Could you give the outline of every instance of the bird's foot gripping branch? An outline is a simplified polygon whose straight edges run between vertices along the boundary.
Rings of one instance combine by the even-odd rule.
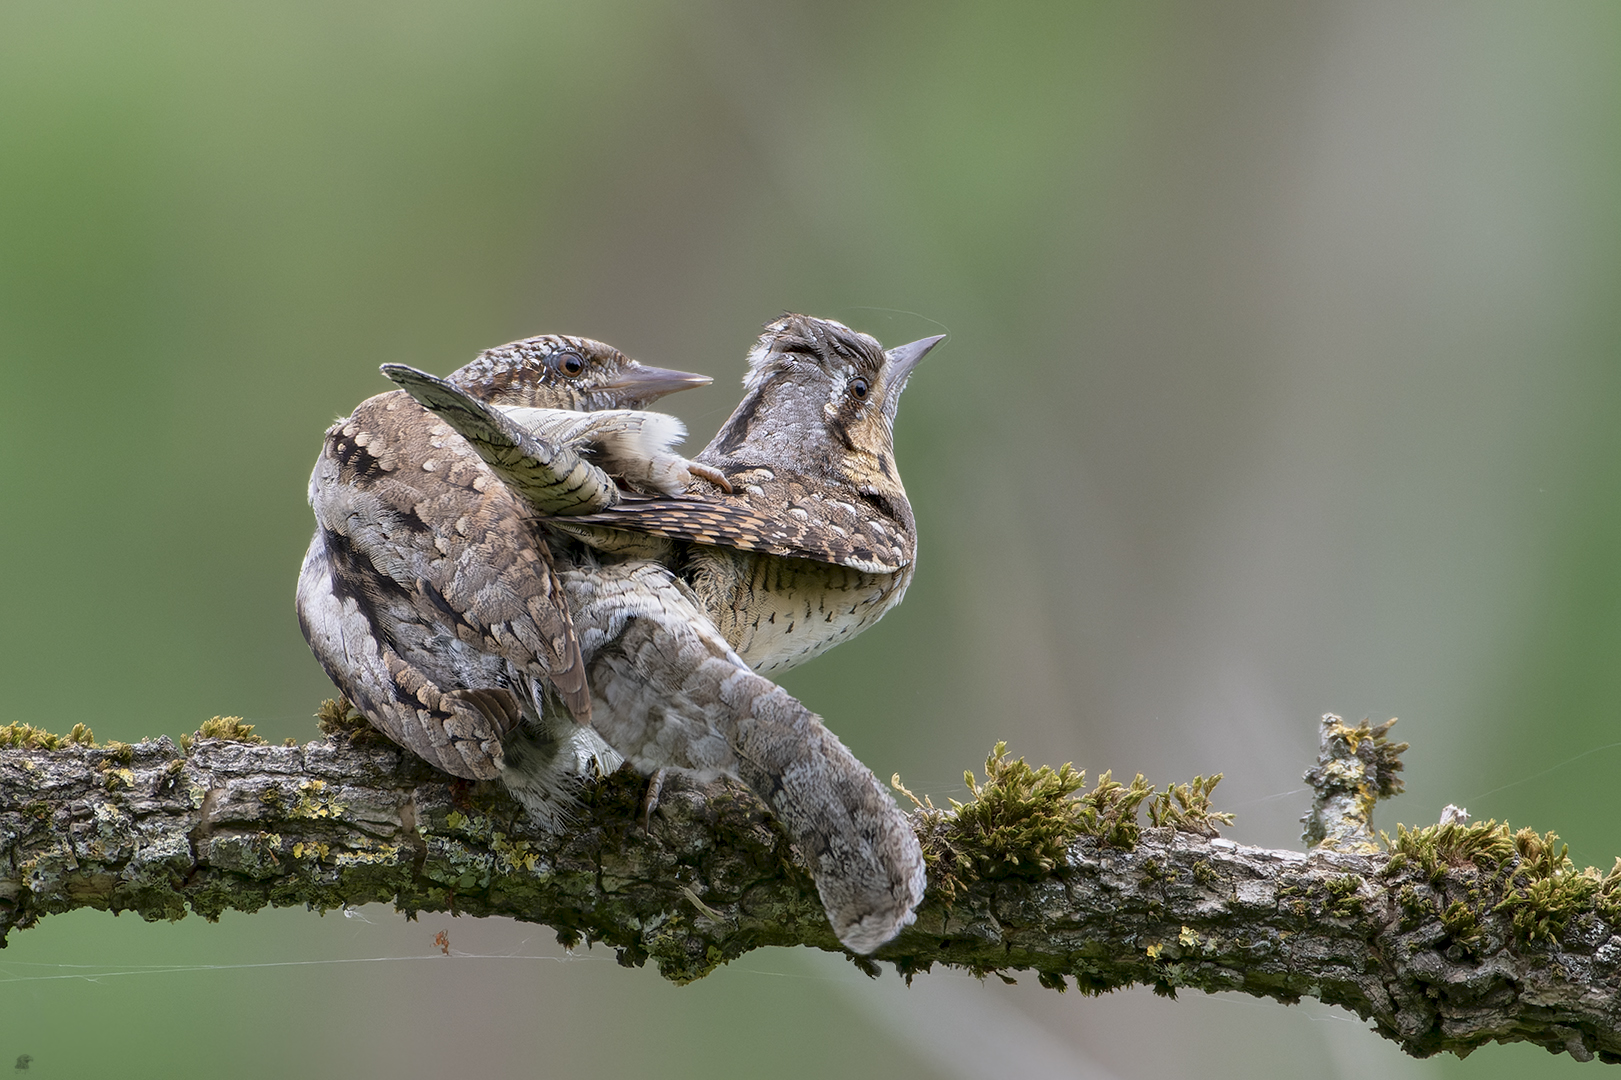
[[[1399,750],[1385,727],[1349,726],[1325,717],[1323,755],[1308,775],[1318,796],[1306,825],[1316,845],[1303,852],[1251,848],[1213,835],[1228,820],[1209,803],[1216,777],[1158,791],[1140,778],[1123,785],[1104,773],[1088,791],[1078,770],[1034,768],[996,748],[967,802],[940,809],[925,798],[911,816],[928,860],[930,887],[916,923],[861,966],[889,962],[910,979],[941,963],[1007,979],[1030,970],[1044,986],[1092,994],[1144,982],[1160,992],[1237,990],[1290,1003],[1308,995],[1353,1010],[1413,1054],[1466,1053],[1487,1042],[1525,1040],[1579,1057],[1621,1062],[1621,874],[1575,869],[1552,834],[1448,819],[1376,839],[1367,820],[1375,801],[1398,790]],[[688,982],[756,946],[800,944],[838,950],[812,882],[777,822],[740,783],[669,777],[650,820],[640,814],[646,781],[622,772],[588,789],[574,824],[561,834],[535,827],[498,785],[453,780],[372,737],[341,708],[323,710],[327,738],[301,746],[266,746],[244,724],[220,719],[186,740],[95,745],[86,728],[60,737],[20,724],[0,729],[0,934],[77,907],[135,911],[150,920],[299,903],[321,908],[385,901],[404,911],[506,916],[553,925],[564,942],[607,942],[627,965],[652,960],[665,977]]]

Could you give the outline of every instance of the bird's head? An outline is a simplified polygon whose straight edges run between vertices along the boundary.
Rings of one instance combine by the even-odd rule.
[[[703,386],[713,381],[709,376],[642,365],[605,343],[586,338],[543,334],[486,350],[475,359],[446,378],[460,390],[488,404],[587,411],[612,408],[639,409],[672,392]]]
[[[700,459],[731,464],[784,464],[810,475],[833,477],[861,486],[901,489],[893,457],[893,425],[901,394],[915,365],[943,336],[927,338],[885,351],[876,339],[831,320],[791,314],[769,323],[749,356],[744,399]]]

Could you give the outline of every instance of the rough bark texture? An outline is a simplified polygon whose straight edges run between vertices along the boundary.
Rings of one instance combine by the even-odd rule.
[[[653,960],[666,977],[689,981],[759,945],[802,945],[838,950],[811,882],[770,814],[739,784],[668,777],[648,829],[638,813],[648,782],[622,773],[588,791],[575,828],[560,837],[536,830],[497,786],[454,781],[392,748],[338,737],[293,748],[203,738],[186,753],[166,738],[130,746],[0,750],[0,935],[69,909],[133,910],[150,920],[299,903],[325,908],[384,900],[403,910],[503,915],[554,925],[565,942],[586,938],[615,945],[626,965]],[[1044,985],[1097,992],[1142,982],[1160,989],[1238,990],[1291,1003],[1307,996],[1354,1010],[1411,1053],[1466,1052],[1486,1042],[1526,1040],[1579,1057],[1621,1061],[1621,937],[1599,905],[1524,934],[1514,928],[1513,875],[1465,863],[1438,868],[1381,853],[1268,851],[1170,828],[1149,828],[1125,851],[1086,836],[1070,845],[1063,865],[990,879],[935,872],[917,924],[876,955],[909,976],[941,962],[983,973],[1034,970]],[[936,812],[915,819],[925,834],[950,828],[950,817]]]

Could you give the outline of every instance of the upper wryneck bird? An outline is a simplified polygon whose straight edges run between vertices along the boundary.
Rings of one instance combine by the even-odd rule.
[[[734,490],[730,495],[696,482],[682,498],[628,498],[601,512],[556,522],[563,531],[609,547],[625,545],[615,534],[591,533],[598,525],[660,535],[687,542],[672,557],[697,592],[705,610],[745,661],[761,672],[790,668],[863,631],[900,601],[912,577],[916,550],[915,522],[894,457],[893,427],[900,397],[916,365],[943,337],[930,337],[885,351],[875,339],[831,320],[790,314],[768,325],[749,356],[744,399],[696,461],[723,474]]]

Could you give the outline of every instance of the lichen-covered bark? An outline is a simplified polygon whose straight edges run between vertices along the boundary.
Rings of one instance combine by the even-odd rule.
[[[134,911],[150,919],[299,903],[326,907],[386,900],[401,909],[501,915],[551,924],[568,940],[585,937],[615,945],[625,964],[653,960],[667,977],[688,981],[757,946],[798,944],[839,949],[809,878],[765,809],[738,784],[668,777],[648,828],[638,813],[647,781],[621,773],[588,791],[575,828],[560,836],[538,831],[496,787],[457,782],[388,747],[352,743],[341,737],[293,748],[201,739],[186,754],[167,738],[127,747],[0,750],[0,935],[73,907]],[[1144,830],[1131,850],[1114,850],[1089,837],[1073,843],[1061,867],[993,880],[957,878],[950,901],[932,889],[915,925],[876,955],[910,976],[941,962],[983,973],[1034,970],[1044,985],[1097,992],[1141,982],[1162,989],[1239,990],[1288,1002],[1308,996],[1355,1010],[1412,1053],[1465,1052],[1488,1041],[1528,1040],[1581,1057],[1621,1061],[1621,934],[1594,910],[1526,938],[1499,903],[1513,882],[1473,864],[1429,869],[1382,854],[1271,851],[1159,827]]]

